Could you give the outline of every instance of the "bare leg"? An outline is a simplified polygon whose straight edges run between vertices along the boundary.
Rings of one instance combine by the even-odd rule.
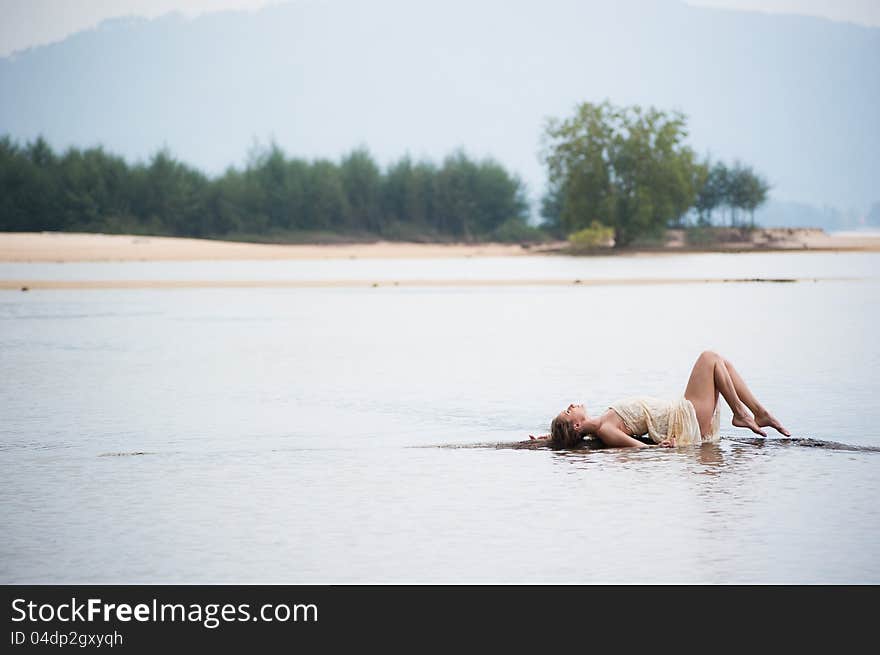
[[[725,367],[726,367],[737,394],[753,413],[758,426],[763,427],[771,427],[786,436],[790,436],[790,432],[773,416],[768,412],[752,393],[747,386],[745,382],[729,360],[722,358]]]
[[[749,412],[748,407],[739,397],[732,379],[723,359],[716,352],[704,351],[698,358],[691,373],[684,395],[694,405],[702,435],[709,431],[719,392],[733,411],[733,426],[745,427],[762,436],[766,436]]]

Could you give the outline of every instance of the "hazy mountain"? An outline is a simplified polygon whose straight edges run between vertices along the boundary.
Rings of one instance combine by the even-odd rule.
[[[407,0],[323,0],[274,6],[255,12],[223,12],[190,19],[175,14],[157,19],[112,20],[61,42],[0,58],[0,132],[25,140],[42,133],[55,146],[101,144],[132,159],[146,157],[165,144],[178,157],[213,173],[243,161],[254,140],[274,138],[290,154],[333,157],[364,144],[384,163],[408,153],[438,159],[461,145],[470,155],[490,155],[522,175],[536,197],[544,188],[544,170],[537,157],[544,118],[567,115],[582,100],[678,108],[690,116],[691,142],[697,150],[726,160],[741,159],[769,177],[775,202],[762,215],[772,223],[771,208],[796,203],[863,216],[880,197],[880,29],[812,18],[695,8],[671,0],[625,1]]]

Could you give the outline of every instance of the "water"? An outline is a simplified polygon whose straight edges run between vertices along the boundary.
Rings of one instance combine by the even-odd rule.
[[[292,262],[0,265],[0,279],[393,279],[489,279],[653,277],[794,277],[818,280],[793,283],[401,288],[98,290],[0,292],[0,453],[4,482],[0,495],[0,583],[528,583],[659,582],[880,583],[876,546],[880,537],[880,453],[802,447],[781,442],[750,443],[723,406],[721,443],[700,448],[562,452],[450,447],[512,442],[545,429],[552,415],[570,401],[582,401],[595,413],[622,395],[680,395],[697,353],[710,347],[732,359],[758,396],[796,436],[880,448],[878,388],[878,254],[786,254],[574,259],[466,260],[410,262]]]
[[[879,259],[876,253],[812,253],[772,253],[716,253],[683,255],[607,256],[580,258],[557,256],[469,258],[336,260],[262,261],[136,262],[49,263],[0,263],[0,280],[135,280],[242,281],[401,280],[528,280],[664,279],[705,278],[711,279],[760,278],[869,277],[877,275]]]

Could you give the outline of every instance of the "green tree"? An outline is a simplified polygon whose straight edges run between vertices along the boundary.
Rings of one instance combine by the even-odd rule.
[[[348,201],[339,167],[334,162],[327,160],[315,160],[310,167],[306,199],[307,217],[305,223],[312,230],[332,230],[339,231],[351,228],[350,221],[350,213]]]
[[[678,112],[666,113],[653,108],[645,110],[637,106],[618,108],[606,101],[600,104],[583,103],[577,107],[574,116],[565,120],[550,119],[545,127],[542,157],[548,167],[550,186],[560,196],[552,200],[560,205],[559,220],[566,233],[587,227],[594,219],[614,229],[616,247],[629,246],[637,237],[659,233],[671,222],[679,222],[680,218],[693,204],[696,194],[696,164],[694,152],[683,143],[687,134],[685,117]]]
[[[461,150],[446,158],[434,177],[433,193],[434,199],[434,226],[439,232],[470,240],[474,235],[474,223],[472,219],[477,209],[474,191],[474,184],[477,173],[477,166],[468,159]]]
[[[397,226],[398,230],[403,225],[409,226],[411,232],[424,234],[432,230],[434,177],[436,173],[436,167],[428,162],[414,162],[407,156],[390,165],[383,179],[381,202],[382,213],[385,218],[385,227]]]
[[[16,159],[19,169],[17,174],[18,188],[12,187],[11,191],[17,198],[17,210],[13,214],[19,229],[59,230],[64,228],[59,189],[58,170],[58,157],[43,137],[39,137],[34,141],[26,144]]]
[[[381,204],[381,173],[379,168],[368,151],[364,147],[353,151],[342,160],[339,168],[339,172],[345,193],[349,216],[347,223],[356,229],[379,233],[382,227]]]
[[[750,224],[754,227],[754,213],[757,208],[766,201],[769,184],[750,167],[736,162],[731,172],[729,187],[729,202],[732,208],[732,216],[734,208],[748,212],[750,217]]]
[[[26,155],[23,149],[11,140],[7,135],[0,139],[0,229],[8,231],[28,231],[49,229],[44,221],[47,208],[38,205],[44,186],[37,166]]]
[[[102,148],[93,148],[82,151],[71,147],[58,162],[59,204],[64,230],[87,230],[118,231],[132,224],[128,177],[128,166],[122,158],[105,153]]]
[[[224,173],[211,184],[206,200],[206,207],[210,217],[210,233],[216,235],[223,235],[236,232],[247,232],[249,209],[249,182],[247,174],[237,170],[233,167],[228,167]]]
[[[287,162],[284,154],[280,148],[273,142],[266,151],[257,156],[248,169],[257,185],[256,193],[259,209],[258,214],[264,216],[269,229],[287,228],[291,225],[290,205],[288,201],[287,186]]]
[[[464,152],[459,150],[445,159],[442,166],[434,176],[432,214],[434,225],[437,231],[468,240],[484,237],[510,219],[525,221],[528,211],[525,187],[519,179],[509,174],[500,164],[490,159],[476,162],[467,157]]]
[[[510,175],[504,167],[492,159],[484,159],[477,166],[473,187],[474,199],[474,210],[472,221],[478,234],[482,236],[489,234],[503,224],[513,221],[525,225],[528,217],[529,205],[526,194],[526,187],[518,177]],[[512,229],[512,224],[507,227]]]
[[[711,163],[707,160],[702,166],[705,173],[695,199],[695,208],[698,212],[700,225],[711,225],[714,211],[719,207],[727,205],[729,194],[729,180],[730,176],[727,166],[721,162]]]
[[[544,229],[558,238],[564,237],[564,229],[562,223],[562,212],[565,196],[564,185],[559,181],[549,183],[547,190],[541,199],[540,214],[543,220],[542,225]]]
[[[140,168],[136,173],[139,177],[138,188],[137,215],[150,227],[150,231],[183,236],[206,236],[205,204],[208,181],[203,174],[176,160],[167,150],[163,148],[153,156],[148,166]]]

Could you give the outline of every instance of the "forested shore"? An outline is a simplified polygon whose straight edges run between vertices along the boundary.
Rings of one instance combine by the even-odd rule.
[[[689,228],[688,241],[696,245],[711,241],[714,221],[744,230],[754,226],[754,211],[766,200],[769,184],[748,165],[700,159],[686,143],[686,117],[681,113],[620,106],[582,103],[567,120],[549,119],[544,127],[542,156],[549,177],[539,205],[543,223],[535,227],[527,187],[517,175],[492,158],[475,159],[458,149],[439,162],[402,157],[382,168],[366,148],[356,148],[336,161],[289,156],[276,143],[252,150],[244,167],[231,167],[213,177],[175,158],[166,148],[146,160],[131,163],[101,147],[71,148],[59,153],[42,137],[22,145],[7,136],[0,140],[0,232],[54,231],[115,233],[292,243],[386,240],[421,242],[538,242],[567,238],[576,250],[608,246],[623,248],[658,242],[667,228]]]
[[[383,170],[366,149],[355,149],[338,161],[289,157],[275,143],[251,154],[244,168],[229,167],[223,174],[212,178],[161,149],[146,162],[132,163],[101,148],[70,148],[58,154],[43,137],[22,145],[5,136],[0,142],[0,230],[94,232],[277,241],[318,241],[383,239],[421,241],[515,241],[540,237],[539,231],[527,225],[529,207],[523,183],[493,159],[474,160],[459,150],[439,163],[402,157]]]

